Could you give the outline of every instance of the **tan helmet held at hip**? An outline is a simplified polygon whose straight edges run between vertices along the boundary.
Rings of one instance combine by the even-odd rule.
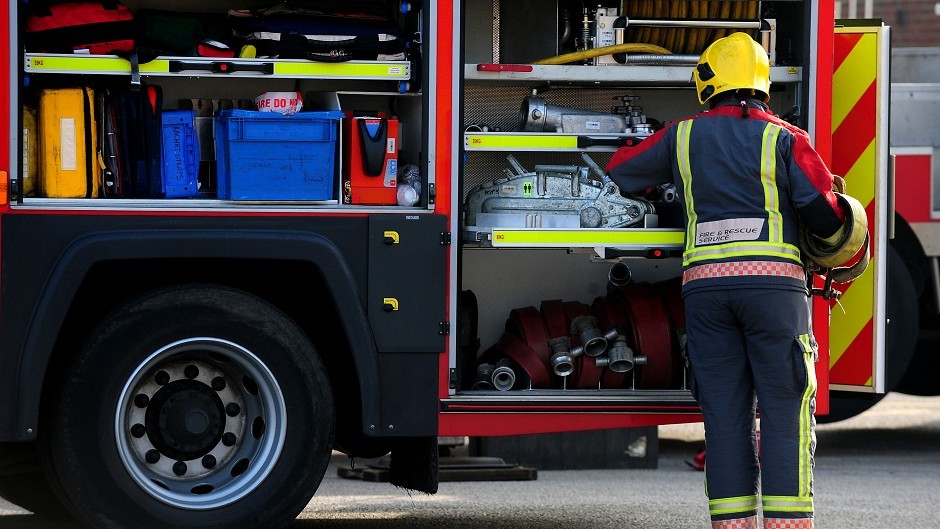
[[[861,275],[869,266],[869,234],[867,217],[864,206],[855,198],[838,191],[834,193],[846,211],[846,217],[839,240],[832,244],[826,244],[810,234],[803,227],[800,234],[800,248],[805,258],[816,268],[829,269],[829,276],[835,283],[849,283]],[[851,260],[861,253],[859,260],[851,266],[843,266]]]
[[[764,49],[746,33],[736,32],[726,37],[716,40],[703,52],[693,73],[699,101],[703,104],[716,95],[724,92],[747,89],[761,93],[757,94],[765,102],[769,101],[770,72],[768,55]]]

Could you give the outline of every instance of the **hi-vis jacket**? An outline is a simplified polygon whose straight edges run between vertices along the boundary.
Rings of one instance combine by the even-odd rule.
[[[806,290],[806,282],[798,245],[800,222],[804,222],[815,236],[828,240],[837,238],[845,216],[832,190],[833,176],[812,146],[807,133],[772,114],[762,102],[749,100],[746,114],[736,100],[672,124],[632,147],[624,147],[617,151],[606,168],[612,180],[625,192],[638,193],[664,183],[674,183],[683,202],[686,221],[686,243],[683,255],[683,293],[703,288],[732,288],[746,286]]]

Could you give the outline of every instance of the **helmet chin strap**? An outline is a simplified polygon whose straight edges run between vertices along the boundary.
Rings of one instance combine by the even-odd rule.
[[[742,90],[740,91],[732,92],[725,96],[711,101],[711,108],[715,108],[719,106],[723,106],[734,105],[740,107],[742,112],[741,117],[745,118],[749,117],[750,108],[756,108],[765,111],[769,108],[766,103],[760,100],[760,95],[751,89],[748,94]]]

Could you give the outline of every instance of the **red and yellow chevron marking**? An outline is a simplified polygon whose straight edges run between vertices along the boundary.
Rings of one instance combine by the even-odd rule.
[[[834,48],[833,100],[832,109],[832,171],[846,179],[846,191],[866,206],[873,243],[878,240],[874,231],[878,226],[874,220],[876,191],[879,185],[880,160],[879,155],[881,120],[879,104],[880,98],[880,28],[838,28],[835,33]],[[865,273],[845,288],[840,304],[831,306],[830,341],[830,384],[869,388],[873,386],[875,352],[874,319],[876,311],[876,263],[873,256],[871,265]]]

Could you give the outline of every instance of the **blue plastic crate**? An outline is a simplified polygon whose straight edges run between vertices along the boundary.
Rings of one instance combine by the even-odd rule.
[[[343,111],[302,112],[288,116],[270,112],[243,110],[220,110],[215,117],[215,137],[218,183],[218,198],[228,200],[333,200],[333,189],[336,178],[336,146],[339,123],[343,116]]]
[[[169,198],[195,197],[198,190],[198,174],[200,159],[199,147],[194,123],[195,111],[189,110],[164,110],[162,115],[162,192],[164,197]]]

